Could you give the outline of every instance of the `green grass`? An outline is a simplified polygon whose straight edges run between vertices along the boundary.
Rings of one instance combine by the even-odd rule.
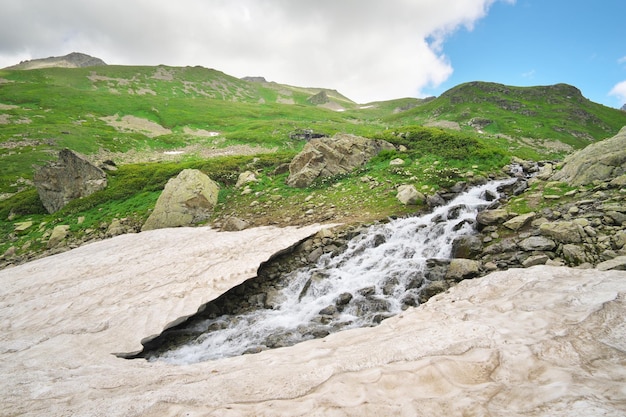
[[[17,193],[0,204],[0,254],[12,246],[25,251],[44,248],[46,235],[56,224],[69,224],[74,235],[79,236],[87,229],[99,229],[115,218],[127,218],[140,225],[147,217],[166,182],[185,168],[199,169],[218,182],[222,190],[211,222],[219,222],[232,214],[260,224],[302,223],[323,219],[325,213],[334,213],[341,218],[376,219],[405,214],[422,208],[402,206],[395,197],[397,185],[412,184],[427,194],[454,184],[496,172],[514,156],[534,160],[559,158],[565,151],[544,146],[544,141],[564,143],[576,149],[616,133],[626,122],[626,113],[587,101],[575,88],[564,85],[530,88],[509,87],[491,83],[468,83],[455,87],[438,98],[425,100],[405,98],[360,106],[335,91],[325,90],[330,99],[346,109],[342,113],[310,104],[308,98],[322,90],[267,83],[246,82],[215,70],[199,67],[139,67],[107,66],[94,68],[72,69],[53,68],[23,71],[0,70],[0,121],[7,121],[0,126],[0,193]],[[120,154],[139,153],[144,162],[166,150],[191,149],[176,162],[147,162],[123,164],[108,175],[109,185],[105,190],[72,202],[55,215],[46,214],[34,188],[27,186],[35,168],[51,160],[64,146],[92,157],[102,151]],[[330,136],[340,132],[387,140],[405,151],[385,151],[352,173],[319,180],[307,189],[295,189],[285,185],[287,174],[274,175],[277,165],[288,163],[306,142],[290,139],[290,133],[306,128]],[[108,125],[102,117],[136,116],[171,130],[168,134],[152,137],[140,131],[122,131]],[[202,159],[201,150],[233,145],[249,145],[272,149],[274,153]],[[239,173],[245,170],[257,171],[259,182],[250,185],[250,195],[233,188]],[[437,120],[458,122],[460,132],[419,126]],[[479,133],[467,123],[478,116],[492,121]],[[219,132],[218,137],[198,137],[186,133],[186,128]],[[14,233],[15,223],[29,220],[35,224],[24,233]],[[400,167],[388,163],[398,157],[405,161]],[[295,104],[280,104],[279,99],[290,99]]]

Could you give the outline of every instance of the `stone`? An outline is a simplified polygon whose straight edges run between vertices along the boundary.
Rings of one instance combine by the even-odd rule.
[[[47,243],[47,248],[50,249],[58,247],[61,243],[67,237],[69,233],[70,227],[69,225],[58,225],[54,227]]]
[[[390,166],[400,166],[405,164],[405,162],[403,159],[399,158],[392,159],[389,163]]]
[[[548,238],[541,236],[531,236],[531,237],[524,239],[517,244],[523,251],[531,252],[529,251],[551,251],[556,247],[556,243],[552,240]]]
[[[527,268],[538,265],[543,265],[547,263],[550,259],[547,255],[543,254],[538,254],[540,255],[534,255],[527,258],[522,262],[522,267]]]
[[[575,266],[592,261],[585,251],[583,247],[573,244],[565,244],[562,248],[562,256],[565,261],[570,265]]]
[[[383,140],[374,140],[358,136],[346,134],[337,134],[331,138],[326,137],[312,140],[306,144],[301,152],[293,158],[289,166],[290,174],[286,182],[290,187],[304,188],[310,185],[318,178],[323,178],[347,173],[364,164],[383,149],[391,150],[395,149],[393,145]]]
[[[14,231],[17,232],[23,232],[30,228],[33,224],[33,221],[25,221],[23,222],[19,222],[14,224]]]
[[[519,215],[512,218],[503,223],[503,226],[513,231],[517,231],[527,225],[530,221],[536,217],[536,212],[530,212],[525,214]]]
[[[477,223],[481,226],[487,226],[500,224],[506,221],[511,217],[507,210],[503,209],[495,209],[491,210],[484,210],[478,213],[476,219]]]
[[[481,238],[475,235],[463,235],[455,238],[452,244],[451,258],[460,258],[473,259],[480,254],[483,248],[483,244]]]
[[[626,127],[623,127],[614,137],[599,141],[591,144],[581,150],[567,156],[564,161],[562,168],[551,177],[551,180],[564,181],[573,186],[586,185],[591,184],[595,181],[601,181],[610,180],[626,173]]]
[[[581,226],[571,221],[557,221],[555,222],[547,222],[540,225],[539,228],[540,233],[562,243],[582,243],[585,233]]]
[[[257,182],[256,174],[254,172],[250,171],[245,171],[241,173],[240,173],[238,177],[238,179],[235,186],[237,188],[241,188],[241,187],[250,183]]]
[[[106,234],[108,237],[117,236],[122,234],[127,233],[127,228],[125,227],[120,219],[113,219],[107,229]]]
[[[458,282],[464,279],[472,278],[478,276],[480,273],[480,269],[481,263],[478,261],[467,259],[459,258],[451,259],[446,273],[446,279],[451,279]]]
[[[41,201],[43,205],[49,213],[54,213],[62,208],[71,201],[78,198],[84,197],[107,187],[107,180],[105,172],[87,160],[85,156],[65,148],[59,152],[58,160],[36,169],[33,180]]]
[[[185,169],[179,173],[177,177],[170,179],[158,199],[153,211],[141,229],[143,231],[169,227],[190,226],[207,220],[210,216],[218,198],[219,186],[205,174],[195,169]]]
[[[618,270],[622,271],[626,271],[626,256],[618,256],[618,257],[599,263],[596,267],[597,270],[601,271]]]
[[[245,229],[249,227],[249,223],[242,219],[233,216],[226,219],[223,224],[221,228],[224,231],[240,231]]]
[[[403,204],[406,205],[415,205],[422,204],[425,200],[427,198],[412,185],[402,185],[398,187],[397,199]]]

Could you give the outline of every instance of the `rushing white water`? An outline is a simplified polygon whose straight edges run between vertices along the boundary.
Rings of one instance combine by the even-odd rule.
[[[314,267],[295,271],[287,278],[288,283],[278,296],[274,309],[263,309],[233,318],[220,317],[196,324],[193,331],[204,332],[192,342],[148,359],[161,360],[175,364],[186,364],[238,355],[267,348],[289,345],[344,329],[374,325],[387,317],[397,314],[410,305],[416,305],[420,290],[429,282],[424,275],[426,260],[433,258],[449,258],[455,237],[473,233],[473,225],[477,212],[491,203],[484,196],[497,194],[497,188],[510,180],[504,180],[473,188],[425,216],[396,219],[386,224],[373,226],[349,242],[347,249],[337,256],[324,255]]]

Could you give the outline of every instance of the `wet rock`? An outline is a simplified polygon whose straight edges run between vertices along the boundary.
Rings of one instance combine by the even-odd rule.
[[[473,235],[463,235],[465,236],[460,236],[455,239],[452,244],[452,249],[451,258],[459,258],[474,259],[482,252],[483,246],[482,240],[479,236]]]

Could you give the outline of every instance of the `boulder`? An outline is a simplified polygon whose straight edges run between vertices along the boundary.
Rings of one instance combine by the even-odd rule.
[[[221,229],[224,231],[240,231],[245,229],[249,227],[249,223],[246,221],[237,217],[229,217],[224,223]]]
[[[548,238],[541,236],[532,236],[525,239],[518,243],[518,246],[524,251],[551,251],[556,247],[556,243],[552,240]]]
[[[577,223],[569,221],[559,221],[555,222],[547,222],[540,225],[539,230],[542,235],[547,236],[561,243],[581,243],[583,240],[583,236],[586,235],[582,227]]]
[[[510,230],[517,231],[529,223],[537,214],[533,212],[528,213],[516,216],[505,222],[503,225]]]
[[[49,213],[53,213],[59,210],[74,199],[84,197],[107,187],[107,181],[105,172],[87,160],[85,156],[68,149],[64,149],[59,152],[58,160],[37,169],[34,174],[34,183],[42,203]]]
[[[594,181],[599,180],[603,181],[612,179],[626,173],[626,127],[623,127],[614,137],[594,143],[579,151],[572,154],[565,158],[562,169],[555,173],[550,179],[560,181],[564,181],[571,185],[575,186],[591,184]]]
[[[472,259],[479,255],[483,248],[483,244],[481,239],[479,236],[471,235],[463,235],[463,236],[456,237],[452,243],[452,249],[451,258],[461,258]]]
[[[54,227],[54,228],[47,243],[47,248],[50,249],[57,247],[64,241],[67,236],[69,232],[70,226],[68,225],[58,225]]]
[[[480,273],[480,269],[481,263],[478,261],[468,259],[458,258],[450,261],[446,274],[446,279],[451,279],[455,281],[460,281],[464,279],[472,278],[478,276]]]
[[[210,216],[217,201],[219,189],[218,185],[205,174],[198,170],[192,169],[185,169],[176,177],[169,180],[158,200],[154,210],[142,227],[141,231],[171,227],[189,226],[207,220]]]
[[[251,171],[246,171],[239,174],[237,182],[235,186],[236,188],[240,188],[245,185],[254,182],[258,181],[257,180],[255,173]]]
[[[326,137],[312,140],[306,144],[304,148],[291,162],[289,166],[290,175],[287,180],[287,184],[292,187],[303,188],[309,186],[318,178],[322,178],[350,172],[357,167],[362,165],[374,156],[384,149],[394,150],[393,144],[382,140],[374,140],[358,136],[346,134],[338,134],[331,138]]]
[[[402,185],[398,187],[397,199],[403,204],[406,205],[415,205],[423,203],[425,201],[426,197],[421,193],[412,185]]]
[[[511,217],[507,210],[503,209],[495,209],[491,210],[485,210],[478,213],[476,219],[477,223],[481,226],[487,226],[500,224],[504,222]]]

